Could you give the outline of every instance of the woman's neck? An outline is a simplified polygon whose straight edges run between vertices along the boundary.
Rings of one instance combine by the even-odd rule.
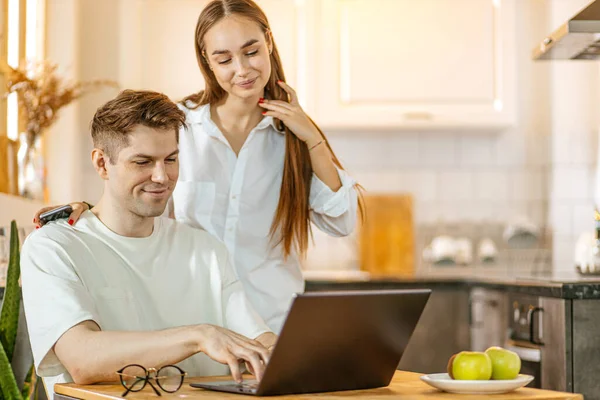
[[[223,101],[211,106],[211,115],[213,115],[213,121],[216,123],[226,136],[247,136],[250,132],[263,118],[262,113],[263,109],[258,106],[259,97],[255,98],[242,99],[234,96],[227,96]]]

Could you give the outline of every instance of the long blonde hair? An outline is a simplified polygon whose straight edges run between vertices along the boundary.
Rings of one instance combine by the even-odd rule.
[[[313,171],[309,151],[306,144],[290,131],[281,120],[275,119],[276,126],[286,134],[286,149],[279,203],[270,230],[270,235],[277,245],[283,243],[284,258],[288,258],[294,246],[300,257],[304,255],[308,247],[308,240],[311,233],[309,201],[310,188]],[[205,81],[205,90],[188,96],[183,100],[183,104],[194,103],[196,108],[202,105],[216,103],[222,100],[226,94],[225,90],[219,85],[204,55],[205,51],[204,36],[213,26],[223,18],[235,14],[249,19],[257,23],[269,41],[270,27],[266,16],[259,6],[251,0],[214,0],[204,8],[198,19],[195,32],[195,46],[197,61]],[[265,98],[288,101],[288,94],[277,84],[277,80],[286,81],[277,47],[271,35],[272,52],[270,56],[271,68],[271,75],[265,88]],[[326,140],[327,146],[332,154],[333,162],[341,169],[341,164]],[[363,202],[359,197],[359,209],[363,216]],[[321,136],[325,139],[325,135],[311,119]]]

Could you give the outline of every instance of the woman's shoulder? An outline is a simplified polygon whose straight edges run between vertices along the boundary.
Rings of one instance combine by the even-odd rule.
[[[210,104],[198,105],[193,102],[189,100],[185,100],[177,103],[177,107],[185,113],[187,123],[201,123],[203,114],[206,112],[207,106],[208,108]]]

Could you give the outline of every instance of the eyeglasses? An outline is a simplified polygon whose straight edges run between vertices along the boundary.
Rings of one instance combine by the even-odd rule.
[[[121,383],[126,390],[122,395],[123,398],[130,392],[136,392],[141,391],[148,383],[157,395],[161,397],[161,394],[150,380],[154,379],[161,390],[169,393],[173,393],[180,389],[183,383],[184,378],[187,374],[180,368],[174,365],[168,365],[164,366],[159,369],[151,368],[147,369],[140,365],[136,364],[130,364],[117,371]]]

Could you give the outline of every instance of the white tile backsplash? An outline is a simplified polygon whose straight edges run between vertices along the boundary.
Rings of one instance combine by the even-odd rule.
[[[485,170],[474,172],[474,200],[490,200],[496,202],[504,202],[508,200],[509,186],[508,173],[500,170]]]
[[[426,133],[424,138],[420,141],[420,158],[422,166],[431,167],[446,167],[455,165],[457,162],[457,144],[458,140],[455,134],[436,134]]]
[[[527,216],[531,219],[531,221],[539,226],[546,226],[548,223],[548,205],[546,201],[530,201],[528,204]]]
[[[561,203],[552,205],[551,216],[551,225],[553,232],[557,235],[573,235],[573,218],[574,204],[567,202],[563,202]]]
[[[522,130],[511,129],[502,132],[496,139],[494,152],[495,154],[495,165],[502,167],[522,167],[526,162],[526,146],[527,138]]]
[[[570,272],[575,271],[574,261],[575,259],[575,247],[577,240],[577,236],[555,233],[553,239],[553,256],[554,272]]]
[[[532,132],[528,132],[526,139],[527,148],[526,152],[527,156],[526,161],[526,165],[534,167],[548,167],[550,164],[550,152],[551,154],[549,129],[543,128],[544,130]]]
[[[474,190],[473,173],[469,171],[456,170],[454,171],[444,171],[439,174],[439,200],[443,202],[461,201],[472,200],[474,196]]]
[[[594,205],[590,202],[574,205],[573,210],[573,220],[572,224],[573,230],[573,234],[577,236],[584,232],[594,231]]]
[[[434,201],[437,199],[438,185],[438,173],[433,171],[416,170],[408,171],[400,174],[401,186],[403,191],[412,192],[416,200],[420,202]]]
[[[385,160],[388,156],[388,139],[383,135],[374,135],[341,134],[337,133],[332,135],[327,136],[331,146],[343,165],[351,171],[381,171],[384,167]]]
[[[460,137],[458,141],[459,144],[458,149],[458,161],[461,166],[485,166],[490,164],[490,160],[494,159],[494,141],[493,137],[472,135],[465,135]]]
[[[593,188],[589,187],[592,180],[591,168],[586,166],[555,166],[552,171],[552,181],[551,194],[553,198],[559,201],[568,200],[589,199],[593,193]]]
[[[544,170],[537,168],[532,168],[525,170],[510,171],[510,194],[509,198],[516,201],[531,200],[543,200],[547,199],[547,195],[545,192],[546,183],[545,179],[547,179]]]
[[[568,151],[569,158],[569,163],[573,165],[582,165],[586,166],[594,163],[596,158],[595,154],[597,150],[597,135],[595,131],[580,130],[569,135],[570,145],[570,151]]]
[[[398,135],[392,134],[388,134],[386,142],[386,147],[384,161],[383,160],[384,166],[393,169],[418,166],[420,164],[419,155],[419,134],[402,134]]]

